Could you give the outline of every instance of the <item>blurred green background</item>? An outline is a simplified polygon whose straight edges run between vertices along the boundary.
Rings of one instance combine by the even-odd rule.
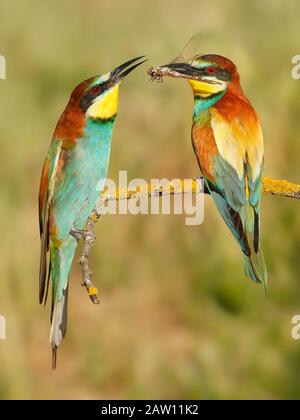
[[[80,284],[80,269],[75,263],[71,276],[69,332],[59,353],[58,370],[54,373],[50,370],[49,327],[49,308],[43,310],[38,304],[39,239],[37,217],[37,197],[41,168],[56,123],[74,86],[90,76],[108,71],[129,58],[145,53],[151,59],[123,82],[111,156],[110,177],[117,178],[119,169],[127,169],[130,178],[193,177],[199,173],[190,142],[192,95],[185,81],[167,80],[162,84],[151,84],[145,71],[148,67],[166,62],[177,54],[191,36],[200,31],[208,31],[213,35],[203,41],[202,53],[227,51],[240,70],[243,87],[260,115],[265,137],[265,174],[300,182],[300,82],[291,78],[291,57],[300,53],[299,37],[300,9],[299,0],[234,1],[230,0],[141,1],[55,0],[51,2],[0,0],[0,53],[7,59],[7,80],[0,82],[1,202],[0,313],[6,316],[8,340],[0,342],[0,398],[102,398],[300,398],[300,342],[291,340],[291,317],[300,312],[300,233],[299,203],[285,198],[262,197],[262,241],[269,272],[269,296],[243,276],[241,253],[208,197],[204,224],[196,227],[185,226],[183,216],[104,216],[97,226],[98,243],[93,250],[91,264],[96,273],[94,278],[101,292],[102,305],[93,307]]]

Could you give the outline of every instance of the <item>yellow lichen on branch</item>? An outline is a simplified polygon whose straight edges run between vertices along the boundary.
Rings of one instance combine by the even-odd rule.
[[[116,190],[116,192],[110,192],[106,190],[100,194],[103,201],[120,200],[145,197],[168,194],[197,193],[201,192],[201,185],[198,181],[202,178],[194,179],[188,180],[178,179],[169,183],[168,182],[150,183],[144,186],[138,187],[132,190],[124,188]],[[300,185],[284,180],[277,180],[267,177],[263,177],[263,193],[271,195],[300,199]],[[204,193],[209,194],[209,192],[204,186]]]
[[[283,196],[298,199],[300,199],[300,185],[284,180],[277,180],[270,178],[265,177],[264,179],[263,177],[263,191],[264,193],[278,196]]]

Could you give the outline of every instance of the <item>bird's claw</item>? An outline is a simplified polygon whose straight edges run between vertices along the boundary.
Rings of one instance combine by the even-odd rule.
[[[96,239],[96,235],[94,231],[90,230],[83,230],[82,233],[82,237],[84,240],[85,241],[89,241],[92,246],[95,243]]]
[[[70,231],[70,235],[74,237],[77,241],[78,242],[83,235],[83,231],[75,228],[73,226]]]

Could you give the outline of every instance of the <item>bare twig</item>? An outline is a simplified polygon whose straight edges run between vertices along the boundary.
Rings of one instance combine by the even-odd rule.
[[[72,229],[71,233],[79,240],[81,236],[84,241],[83,249],[81,259],[80,257],[79,264],[81,265],[82,275],[82,284],[86,289],[91,300],[95,304],[99,304],[100,302],[98,295],[98,290],[95,286],[91,280],[92,273],[89,266],[89,256],[91,249],[94,244],[96,240],[96,235],[93,229],[95,224],[100,216],[94,212],[93,212],[89,219],[85,230],[80,230]]]

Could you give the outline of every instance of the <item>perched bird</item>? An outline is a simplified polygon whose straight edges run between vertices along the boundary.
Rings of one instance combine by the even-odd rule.
[[[98,197],[104,186],[108,170],[112,132],[117,112],[119,87],[121,80],[144,61],[140,62],[143,57],[138,57],[123,64],[110,73],[88,79],[75,88],[71,96],[68,104],[57,124],[50,147],[47,154],[42,173],[39,196],[39,213],[41,244],[39,287],[39,303],[46,303],[48,292],[50,274],[52,279],[52,298],[50,342],[52,349],[52,365],[55,369],[57,349],[66,333],[67,315],[68,279],[79,236],[94,208]]]
[[[243,251],[245,273],[252,281],[263,284],[266,290],[267,284],[267,273],[260,242],[260,198],[261,198],[264,151],[262,130],[256,113],[241,87],[239,74],[235,65],[231,60],[219,55],[195,55],[191,60],[174,61],[169,64],[147,71],[153,79],[162,80],[163,76],[168,76],[187,79],[192,88],[194,96],[194,107],[192,131],[192,142],[199,166],[202,172],[206,188],[210,193],[222,217]]]

